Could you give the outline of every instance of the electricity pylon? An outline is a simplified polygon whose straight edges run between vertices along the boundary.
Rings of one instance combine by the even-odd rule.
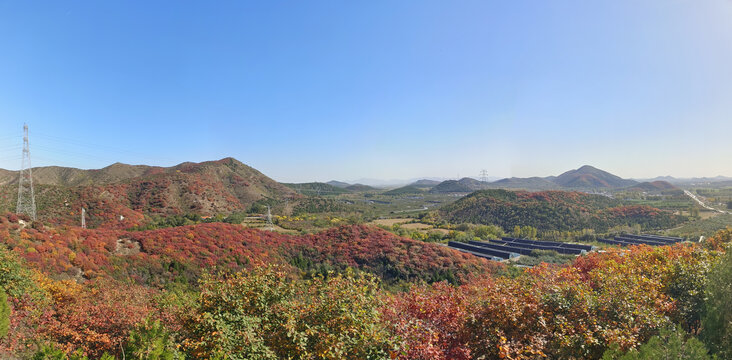
[[[267,226],[271,232],[272,231],[274,230],[274,226],[272,221],[272,217],[271,212],[269,204],[267,207]]]
[[[483,169],[480,173],[482,183],[483,182],[487,182],[488,178],[488,174],[487,170]]]
[[[19,186],[16,213],[21,214],[26,214],[30,216],[32,220],[36,221],[36,207],[33,187],[32,170],[29,147],[28,132],[28,127],[25,123],[23,129],[24,131],[22,157],[22,163],[19,175],[18,186]]]

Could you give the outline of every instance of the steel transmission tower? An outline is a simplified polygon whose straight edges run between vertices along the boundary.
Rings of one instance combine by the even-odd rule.
[[[271,213],[270,206],[267,206],[267,214],[266,218],[267,222],[267,226],[271,232],[272,231],[274,230],[274,226],[272,221],[272,217]]]
[[[18,183],[19,187],[18,192],[18,197],[16,213],[21,214],[26,214],[30,216],[32,220],[36,221],[36,207],[33,186],[32,171],[29,147],[28,132],[28,127],[25,123],[23,129],[24,131],[22,157],[22,165],[20,170]]]
[[[488,178],[488,174],[487,170],[483,169],[480,173],[482,183],[483,182],[487,182]]]

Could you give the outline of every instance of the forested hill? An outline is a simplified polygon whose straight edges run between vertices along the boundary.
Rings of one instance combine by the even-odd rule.
[[[98,170],[84,170],[54,167],[34,169],[35,190],[39,219],[54,224],[78,224],[81,206],[87,210],[89,224],[94,227],[102,225],[123,228],[139,225],[146,215],[167,216],[185,214],[212,215],[243,211],[259,201],[270,201],[276,203],[294,202],[302,197],[293,190],[271,179],[260,172],[232,158],[226,158],[221,160],[196,163],[189,162],[166,168],[117,164]],[[17,199],[17,172],[14,181],[10,181],[6,171],[5,185],[0,186],[0,211],[14,211]]]
[[[555,191],[531,192],[494,189],[475,192],[439,210],[439,216],[453,223],[460,223],[464,222],[499,225],[508,230],[516,226],[533,226],[540,230],[567,230],[587,228],[602,231],[614,226],[639,224],[645,229],[668,227],[681,222],[681,218],[669,212],[646,206],[625,206],[619,201],[605,196],[578,192]]]

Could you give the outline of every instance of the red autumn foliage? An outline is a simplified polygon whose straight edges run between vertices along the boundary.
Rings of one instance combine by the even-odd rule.
[[[63,346],[64,350],[68,352],[80,349],[87,355],[93,358],[98,358],[105,352],[112,354],[120,353],[121,346],[134,326],[150,315],[154,308],[152,303],[154,291],[140,285],[123,284],[112,281],[100,279],[89,285],[72,289],[64,289],[62,294],[54,294],[57,298],[55,305],[55,312],[50,323],[40,332]]]
[[[460,289],[442,282],[434,284],[432,287],[424,285],[415,286],[411,291],[389,298],[382,310],[384,320],[390,327],[391,331],[400,335],[403,351],[397,355],[401,359],[467,360],[472,358],[465,331],[462,331],[470,311],[467,294]]]
[[[134,279],[139,282],[155,283],[183,275],[180,271],[188,271],[187,277],[194,276],[203,269],[239,270],[254,263],[269,263],[292,264],[294,258],[306,257],[310,264],[326,263],[336,268],[352,267],[375,273],[390,281],[409,281],[419,279],[431,281],[441,280],[464,281],[469,274],[503,267],[499,264],[471,256],[442,246],[399,237],[380,229],[363,226],[344,226],[313,235],[293,236],[222,223],[209,223],[136,232],[106,229],[82,229],[75,227],[12,230],[8,221],[0,224],[0,233],[8,233],[6,243],[25,259],[48,273],[65,274],[69,277],[82,276],[89,279],[105,274]],[[132,250],[139,246],[139,253]]]

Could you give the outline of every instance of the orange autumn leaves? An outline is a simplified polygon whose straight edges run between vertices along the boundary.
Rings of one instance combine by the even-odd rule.
[[[538,266],[515,278],[480,278],[458,287],[441,284],[416,286],[409,292],[391,297],[384,311],[384,315],[392,330],[400,336],[401,359],[454,359],[493,358],[523,359],[544,358],[599,358],[612,343],[625,350],[637,347],[673,321],[691,331],[701,315],[701,303],[694,294],[703,294],[704,282],[689,282],[688,269],[707,269],[715,256],[698,246],[677,246],[654,248],[643,246],[580,257],[573,265],[564,267]],[[699,270],[694,274],[704,276]]]

